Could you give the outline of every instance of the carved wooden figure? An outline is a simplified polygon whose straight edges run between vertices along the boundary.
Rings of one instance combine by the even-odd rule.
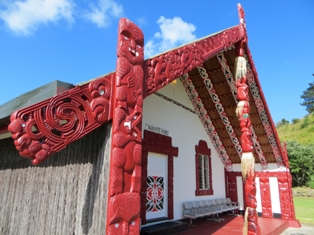
[[[140,227],[138,226],[140,223],[140,216],[139,218],[140,207],[138,206],[138,202],[140,199],[140,195],[133,193],[123,193],[110,198],[108,206],[110,209],[108,212],[108,227],[107,225],[108,232],[107,234],[117,235],[126,234],[135,235],[140,234]]]
[[[113,126],[112,136],[113,135],[110,169],[109,188],[109,205],[113,203],[117,205],[113,207],[109,206],[108,208],[107,224],[110,224],[107,228],[107,234],[133,234],[138,234],[140,226],[139,221],[140,195],[139,197],[141,185],[141,167],[142,145],[142,132],[141,128],[143,101],[143,83],[144,39],[142,31],[132,22],[124,18],[119,21],[118,35],[117,62],[114,97]],[[125,202],[131,202],[132,207]],[[138,209],[129,211],[133,207]],[[115,223],[116,217],[119,223]]]
[[[259,177],[260,187],[261,199],[262,213],[263,217],[270,218],[274,217],[273,216],[271,202],[271,197],[270,188],[269,177],[266,177],[266,174],[265,176],[261,176]]]
[[[245,213],[245,218],[243,230],[243,235],[248,235],[261,234],[260,229],[258,223],[256,207],[257,206],[256,199],[255,171],[254,166],[255,165],[253,153],[253,146],[251,126],[250,113],[249,95],[249,91],[247,83],[247,77],[246,60],[244,56],[244,44],[248,42],[246,37],[239,42],[236,46],[238,57],[236,58],[235,75],[236,82],[237,88],[237,97],[239,101],[237,105],[236,113],[239,119],[241,130],[241,145],[243,153],[241,160],[242,170],[242,174],[245,185],[244,187],[246,212]],[[238,10],[240,22],[241,30],[245,32],[244,10],[239,3],[238,6]]]

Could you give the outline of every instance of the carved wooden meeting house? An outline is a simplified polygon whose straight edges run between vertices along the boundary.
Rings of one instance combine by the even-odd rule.
[[[262,234],[258,218],[270,218],[287,220],[292,228],[301,226],[295,216],[287,151],[281,145],[264,96],[249,48],[243,9],[238,5],[240,24],[145,60],[144,55],[144,36],[140,28],[124,17],[119,21],[118,34],[116,71],[76,86],[64,82],[56,81],[20,96],[0,106],[0,201],[0,232],[5,234],[139,234],[142,227],[163,221],[188,220],[207,215],[218,216],[222,211],[209,212],[215,207],[209,203],[236,202],[236,211],[244,215],[243,234]]]

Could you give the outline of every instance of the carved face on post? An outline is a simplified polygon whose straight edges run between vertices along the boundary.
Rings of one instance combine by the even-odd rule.
[[[138,28],[135,24],[128,20],[124,18],[122,18],[119,23],[119,36],[118,47],[117,54],[118,52],[118,57],[123,57],[127,59],[130,63],[134,65],[137,64],[141,64],[144,58],[144,50],[143,46],[144,42],[144,37],[142,32],[139,27]]]
[[[109,207],[113,208],[109,212],[109,218],[110,218],[108,231],[108,235],[134,235],[139,234],[139,230],[140,226],[139,227],[140,220],[139,216],[140,208],[140,198],[139,194],[135,193],[124,193],[111,198],[109,202]]]

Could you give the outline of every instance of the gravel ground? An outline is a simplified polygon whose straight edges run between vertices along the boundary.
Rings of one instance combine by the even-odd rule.
[[[314,225],[305,224],[301,224],[301,228],[289,228],[282,233],[280,234],[283,235],[314,235]]]

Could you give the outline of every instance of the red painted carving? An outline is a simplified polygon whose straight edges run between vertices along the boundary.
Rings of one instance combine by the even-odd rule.
[[[147,174],[148,156],[148,152],[153,152],[168,155],[168,214],[168,219],[173,219],[173,166],[174,168],[173,161],[173,157],[178,157],[178,148],[172,146],[172,137],[163,135],[146,130],[144,130],[144,137],[142,146],[143,150],[142,161],[142,175],[141,198],[141,216],[142,224],[146,224],[146,204],[147,182]]]
[[[262,212],[262,216],[267,218],[271,218],[273,217],[271,201],[270,187],[269,182],[269,177],[263,176],[265,177],[259,177],[260,187],[261,198]]]
[[[220,140],[220,138],[206,110],[202,101],[199,97],[199,94],[192,81],[188,74],[184,74],[180,79],[191,101],[194,108],[199,114],[198,114],[201,121],[205,130],[213,143],[216,150],[222,162],[227,170],[228,171],[232,171],[232,163],[230,159],[224,146]]]
[[[144,93],[144,97],[149,95],[160,89],[167,84],[177,78],[190,71],[195,67],[201,64],[206,60],[220,51],[226,49],[245,37],[245,32],[241,31],[241,26],[236,26],[232,28],[205,39],[182,47],[160,55],[154,58],[145,61],[145,66],[148,76],[145,82]]]
[[[242,77],[242,78],[237,80],[237,96],[239,100],[237,112],[237,116],[238,116],[240,122],[241,132],[241,145],[243,152],[252,152],[253,150],[252,136],[251,125],[251,121],[249,116],[250,110],[248,87],[246,83],[246,77]]]
[[[254,172],[250,172],[250,173],[247,178],[245,182],[245,191],[244,189],[245,195],[245,201],[246,207],[256,208],[257,204],[256,199],[256,186]]]
[[[279,195],[281,210],[282,215],[282,219],[286,219],[291,221],[289,221],[290,226],[296,227],[300,227],[301,226],[298,220],[296,220],[295,214],[295,210],[293,200],[291,177],[290,171],[287,169],[286,171],[276,172],[256,172],[256,177],[260,177],[260,181],[261,183],[261,178],[267,177],[267,178],[272,177],[273,177],[277,178],[278,182]],[[269,199],[265,199],[265,200],[269,205],[271,204],[270,197]],[[261,187],[261,196],[263,197],[262,190],[262,184]],[[262,199],[262,207],[263,205],[263,198]]]
[[[147,175],[148,157],[148,150],[145,149],[145,135],[144,133],[144,137],[142,147],[142,173],[141,192],[141,209],[140,214],[141,222],[142,224],[146,224],[147,220],[146,219],[146,211],[147,193]],[[143,132],[145,133],[145,131]]]
[[[140,234],[140,220],[139,216],[140,204],[140,195],[137,193],[123,193],[109,198],[108,209],[109,207],[107,218],[108,218],[107,229],[107,233],[105,234],[112,235]]]
[[[234,144],[235,149],[237,152],[239,156],[239,158],[241,158],[242,150],[240,144],[240,142],[232,126],[228,116],[222,104],[215,88],[211,80],[209,75],[206,70],[206,69],[203,64],[202,64],[197,67],[197,68],[203,80],[205,86],[208,91],[211,98],[224,125],[226,129],[229,136]]]
[[[98,79],[88,84],[82,86],[78,86],[52,98],[14,112],[11,116],[11,122],[8,129],[12,134],[16,148],[23,157],[32,159],[32,164],[37,164],[46,159],[53,154],[64,148],[69,144],[85,135],[98,127],[111,118],[110,107],[111,85],[111,81],[113,74]]]
[[[243,151],[242,160],[241,158],[243,180],[245,184],[244,186],[245,204],[246,208],[244,226],[244,230],[243,234],[250,234],[254,235],[261,234],[260,229],[258,223],[258,219],[256,207],[257,207],[256,196],[255,173],[254,165],[253,146],[250,115],[249,92],[248,94],[246,59],[244,57],[244,46],[247,42],[247,37],[245,36],[243,40],[242,40],[236,44],[236,49],[237,53],[236,64],[235,76],[237,89],[237,96],[239,100],[237,106],[236,113],[239,119],[241,130],[241,146]],[[243,34],[246,35],[245,30],[244,11],[240,4],[238,4],[238,10],[240,22],[240,27]]]
[[[238,14],[240,21],[241,24],[244,24],[245,23],[244,16],[245,18],[245,14],[244,9],[243,9],[241,4],[240,3],[237,5],[238,9]]]
[[[240,25],[243,31],[244,30],[245,32],[246,25],[245,18],[245,14],[244,9],[243,9],[241,4],[239,4],[241,3],[237,4],[238,10],[238,15],[240,23]]]
[[[260,228],[256,221],[258,220],[258,215],[256,209],[248,207],[248,235],[252,235],[261,234]]]
[[[114,96],[113,105],[114,109],[113,114],[112,148],[111,155],[109,185],[109,205],[112,201],[116,201],[117,207],[112,207],[108,206],[107,224],[115,224],[115,218],[118,213],[122,224],[129,224],[129,218],[139,218],[141,178],[142,139],[142,132],[141,128],[143,100],[143,84],[144,38],[142,31],[132,22],[122,17],[119,22],[118,35],[117,64]],[[136,209],[129,211],[128,206],[121,201],[133,201]],[[107,234],[114,234],[114,229],[109,226],[107,228]],[[124,229],[118,234],[134,234]],[[135,223],[134,227],[134,231],[139,231],[139,223]],[[127,217],[121,216],[125,213]],[[123,205],[120,207],[120,201]]]
[[[248,233],[246,234],[256,235],[260,235],[261,233],[260,228],[258,224],[258,217],[256,207],[257,207],[256,194],[256,186],[255,179],[254,170],[250,171],[246,178],[244,187],[245,201],[246,211],[244,229],[246,230],[247,228]]]
[[[291,220],[295,219],[293,215],[294,215],[294,211],[291,209],[294,208],[293,203],[293,201],[290,194],[291,185],[289,185],[289,183],[287,175],[276,178],[278,179],[279,194],[280,198],[281,213],[282,219],[287,219],[287,220],[291,219]]]
[[[279,143],[280,143],[276,130],[271,119],[271,115],[269,115],[269,111],[267,105],[264,101],[265,101],[265,99],[261,90],[256,71],[254,66],[252,71],[249,67],[247,70],[247,78],[248,82],[254,102],[255,102],[257,109],[269,142],[273,152],[276,159],[276,161],[279,166],[283,166],[283,161],[282,157],[284,153],[283,153]],[[249,55],[250,54],[247,47],[246,51]],[[251,60],[250,63],[253,63],[251,58],[250,56]]]
[[[282,149],[283,155],[283,164],[284,164],[286,168],[290,169],[289,161],[288,158],[288,154],[287,149],[286,142],[284,142],[284,145]]]
[[[143,71],[140,66],[130,66],[128,61],[136,63],[142,55],[141,54],[142,48],[133,49],[129,52],[128,49],[120,54],[125,58],[117,61],[117,69],[116,84],[117,88],[116,92],[120,98],[117,105],[115,102],[115,107],[120,106],[119,110],[115,109],[115,116],[121,121],[115,123],[115,130],[118,130],[125,117],[125,104],[135,97],[137,104],[136,110],[140,110],[142,99],[157,90],[179,76],[183,75],[194,67],[202,63],[210,57],[223,50],[233,45],[238,41],[246,37],[245,31],[241,31],[240,26],[236,26],[223,32],[194,43],[188,45],[148,60],[144,62],[146,78],[143,98],[143,94],[138,94],[135,87],[130,88],[131,92],[125,97],[125,89],[128,85],[132,86],[137,84],[142,78]],[[25,136],[16,142],[18,148],[22,155],[35,159],[35,154],[39,160],[35,160],[34,164],[46,158],[53,153],[63,148],[75,139],[60,137],[63,133],[58,128],[50,127],[51,123],[47,127],[49,133],[52,129],[52,137],[48,144],[41,137],[39,142],[35,140],[30,141],[30,135]],[[79,126],[81,131],[80,137],[94,129],[94,117],[98,116],[96,129],[106,118],[106,114],[96,115],[101,109],[101,102],[108,99],[97,99],[92,105],[95,113],[92,115],[88,112],[83,111],[84,117],[89,123],[83,127]],[[11,130],[16,138],[20,138],[24,133],[25,122],[30,119],[34,118],[29,114],[23,114],[24,120],[19,120],[20,114],[12,118],[13,122]],[[59,95],[57,99],[66,99],[63,101],[71,104],[76,103],[74,106],[81,103],[74,100],[69,101],[68,97],[82,91],[81,86],[79,90],[75,89],[69,93],[67,97]],[[45,106],[48,106],[48,102],[30,106],[27,112],[30,113],[37,109],[46,110]],[[223,150],[224,164],[231,170],[231,163]],[[121,39],[128,36],[129,31],[125,30],[120,34]],[[87,100],[89,106],[91,102],[88,94],[83,94],[82,98]],[[41,128],[35,128],[34,134],[38,133],[43,134]],[[129,109],[128,111],[129,119],[133,117],[138,117],[135,113],[131,114]],[[136,42],[133,40],[137,45],[144,44],[140,40]],[[78,109],[85,108],[83,103]],[[121,79],[121,76],[128,76],[128,78]],[[135,126],[133,125],[134,131],[138,131]],[[139,29],[134,35],[140,33]],[[89,85],[86,83],[83,89]],[[128,75],[135,74],[135,77]],[[135,52],[135,57],[131,54]],[[132,108],[135,104],[130,105]],[[76,129],[78,125],[74,125]]]
[[[285,206],[281,211],[286,214],[281,216],[284,219],[291,220],[288,222],[294,226],[292,227],[300,227],[300,223],[296,220],[295,216],[295,212],[293,203],[292,186],[289,179],[290,171],[280,172],[255,172],[255,177],[259,177],[261,198],[262,210],[262,216],[268,218],[272,218],[273,216],[272,212],[271,197],[269,179],[271,177],[278,179],[278,183],[280,202],[280,207]],[[246,182],[250,185],[244,185],[244,201],[247,207],[248,204],[254,205],[257,202],[253,196],[256,190],[254,187],[255,184],[253,180],[249,180]],[[228,187],[226,190],[226,195],[231,198],[232,201],[237,201],[236,199],[232,199],[231,196],[232,196],[230,188],[232,188],[232,182],[230,185],[229,181],[234,182],[237,176],[242,176],[241,172],[225,172],[226,176],[226,183]],[[246,202],[250,200],[252,202]]]
[[[211,155],[211,151],[208,147],[206,141],[202,140],[200,140],[198,144],[198,145],[195,146],[195,153],[196,173],[196,187],[195,194],[196,196],[207,195],[212,195],[214,194],[213,190],[212,179],[212,172]],[[209,180],[209,184],[210,188],[207,190],[200,190],[199,183],[199,167],[198,169],[199,164],[198,160],[200,154],[208,156],[209,160],[209,173],[210,175]]]

